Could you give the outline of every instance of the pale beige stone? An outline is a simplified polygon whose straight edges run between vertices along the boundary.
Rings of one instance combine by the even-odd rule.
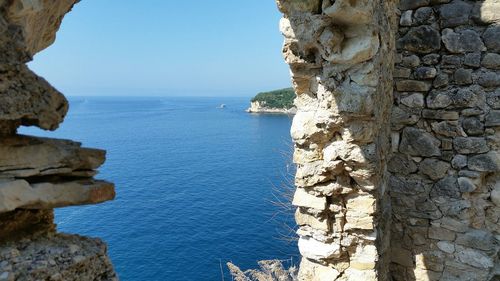
[[[314,260],[319,260],[340,257],[341,253],[341,249],[339,244],[334,242],[332,243],[327,243],[319,241],[311,237],[307,236],[300,236],[298,244],[299,250],[302,256]]]
[[[371,270],[359,270],[351,268],[347,268],[349,269],[346,269],[342,277],[342,278],[336,280],[343,281],[354,281],[367,280],[365,281],[377,280],[377,271],[373,269]]]
[[[16,135],[17,136],[3,137],[0,140],[0,177],[27,177],[41,175],[65,174],[69,175],[73,172],[90,171],[97,169],[105,160],[105,150],[82,148],[80,143],[67,140],[53,139]]]
[[[335,280],[340,274],[340,272],[334,268],[329,266],[325,266],[317,263],[314,263],[307,259],[303,258],[300,265],[299,277],[297,278],[301,281],[331,281]]]
[[[295,213],[295,218],[296,222],[299,226],[303,225],[307,225],[315,229],[317,229],[325,231],[325,232],[330,230],[329,229],[328,220],[315,217],[312,215],[302,212],[300,208],[298,208]]]
[[[373,6],[375,2],[368,0],[351,1],[347,0],[338,0],[333,2],[333,5],[325,9],[324,13],[332,18],[333,22],[345,25],[351,24],[352,25],[360,25],[368,23],[372,21],[373,11]]]
[[[485,0],[480,3],[480,17],[481,21],[488,23],[500,23],[500,0]]]
[[[55,40],[55,35],[58,30],[62,20],[62,17],[69,12],[77,0],[60,0],[56,1],[50,0],[17,0],[8,7],[7,16],[7,20],[17,25],[22,27],[24,38],[28,51],[33,55],[51,45]]]
[[[369,194],[355,194],[347,197],[345,219],[346,217],[346,223],[343,230],[362,229],[369,230],[374,229],[374,225],[375,219],[372,215],[376,209],[376,199]]]
[[[375,245],[366,245],[358,244],[354,253],[351,253],[350,260],[350,267],[354,269],[360,270],[364,270],[375,269],[378,258],[378,253],[377,249]]]
[[[371,32],[364,36],[358,36],[350,38],[346,38],[343,43],[343,47],[339,54],[333,54],[325,59],[333,63],[346,64],[357,64],[368,60],[372,58],[377,52],[380,45],[378,36],[372,36]]]
[[[115,193],[113,184],[104,181],[86,180],[79,180],[66,182],[52,183],[42,183],[30,184],[24,180],[19,180],[9,181],[5,180],[0,182],[0,213],[14,210],[18,208],[33,209],[50,209],[60,207],[100,203],[106,201],[114,199]]]
[[[295,206],[301,207],[314,208],[312,209],[322,210],[326,209],[326,197],[320,197],[309,194],[305,189],[301,188],[297,188],[295,192],[292,204]]]

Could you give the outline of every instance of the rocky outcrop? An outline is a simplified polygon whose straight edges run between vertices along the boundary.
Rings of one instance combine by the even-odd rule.
[[[291,132],[295,145],[294,160],[297,164],[295,204],[299,239],[298,246],[303,257],[298,280],[495,280],[500,277],[499,182],[500,166],[498,129],[500,117],[498,101],[500,76],[498,62],[500,48],[499,23],[500,3],[496,0],[474,1],[449,0],[439,1],[400,1],[398,10],[396,1],[278,0],[278,6],[285,15],[280,24],[285,40],[283,52],[286,61],[290,66],[298,111],[294,119]]]
[[[3,245],[0,249],[0,280],[42,280],[65,281],[91,281],[118,280],[107,255],[106,245],[101,240],[83,237],[76,235],[53,234],[30,238],[26,238],[13,242],[9,242]]]
[[[283,108],[274,108],[266,106],[266,104],[262,102],[258,101],[253,101],[250,106],[247,110],[248,113],[271,114],[287,114],[292,115],[296,113],[296,108],[293,107],[289,109]]]
[[[49,139],[15,134],[19,126],[36,126],[48,130],[55,130],[63,120],[68,108],[68,103],[64,96],[43,79],[27,68],[26,63],[30,61],[34,54],[49,46],[54,41],[56,32],[65,14],[71,10],[77,0],[22,0],[0,1],[0,95],[0,280],[116,280],[112,266],[106,254],[106,247],[102,241],[71,235],[56,234],[53,219],[53,208],[68,206],[98,203],[113,199],[115,195],[113,184],[92,178],[97,174],[97,169],[105,160],[105,150],[82,148],[80,143],[67,140]]]

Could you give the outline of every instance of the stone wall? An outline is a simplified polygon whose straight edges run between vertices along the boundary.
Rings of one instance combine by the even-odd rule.
[[[297,165],[296,190],[293,203],[297,207],[296,218],[302,259],[299,280],[493,280],[500,270],[499,253],[500,231],[499,227],[500,161],[498,154],[499,138],[496,127],[500,126],[499,88],[500,84],[500,1],[402,0],[397,8],[395,1],[357,0],[278,0],[278,8],[285,14],[279,25],[285,38],[283,51],[286,62],[290,65],[292,80],[297,94],[296,103],[298,109],[291,131],[295,145],[294,160]]]
[[[0,0],[0,206],[0,280],[115,280],[116,276],[106,253],[106,247],[103,241],[72,235],[57,234],[53,220],[53,208],[66,206],[98,203],[113,199],[115,194],[113,184],[93,178],[97,169],[105,160],[105,152],[97,149],[82,148],[79,142],[19,135],[15,132],[19,126],[36,126],[48,130],[55,130],[63,120],[69,106],[64,96],[43,79],[31,71],[26,65],[36,53],[51,45],[64,15],[70,11],[76,0]]]
[[[394,280],[491,280],[500,268],[499,254],[500,208],[498,195],[500,188],[500,160],[498,155],[500,115],[500,54],[500,1],[400,1],[401,15],[398,34],[396,66],[394,74],[394,104],[391,123],[392,155],[387,168],[392,174],[389,182],[393,209],[393,220],[391,238],[392,263],[390,268]]]
[[[390,214],[390,200],[387,193],[386,156],[389,150],[389,125],[390,115],[396,18],[394,1],[320,1],[316,0],[298,1],[278,1],[279,8],[286,15],[279,23],[285,38],[283,53],[286,61],[290,66],[297,97],[295,102],[298,111],[293,121],[291,132],[295,144],[294,161],[297,165],[296,183],[297,187],[292,204],[297,205],[296,220],[299,226],[299,249],[303,257],[299,274],[301,280],[386,280],[389,260],[387,255]]]

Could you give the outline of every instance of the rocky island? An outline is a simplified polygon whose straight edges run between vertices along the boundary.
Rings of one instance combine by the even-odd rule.
[[[287,88],[266,92],[259,93],[253,98],[252,98],[250,107],[246,112],[253,113],[261,113],[284,114],[296,114],[296,109],[294,105],[295,93],[293,88]]]

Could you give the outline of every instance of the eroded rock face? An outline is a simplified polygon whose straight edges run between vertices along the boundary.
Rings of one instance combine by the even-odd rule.
[[[3,244],[0,248],[0,272],[2,272],[0,276],[4,280],[72,280],[76,281],[85,280],[91,281],[118,280],[107,254],[107,248],[105,243],[98,239],[87,238],[75,235],[57,234],[50,234],[41,236],[27,237],[20,240]]]
[[[64,96],[43,79],[32,72],[25,64],[30,61],[33,55],[53,43],[57,31],[64,15],[70,10],[77,0],[59,0],[55,1],[45,0],[18,0],[14,1],[0,1],[0,47],[1,51],[0,58],[0,119],[2,123],[8,123],[16,128],[20,125],[37,126],[43,129],[52,130],[56,129],[63,120],[68,108],[68,104]],[[12,128],[3,131],[3,134],[12,132]]]
[[[73,0],[20,0],[0,1],[0,221],[0,280],[118,280],[107,256],[105,244],[101,241],[82,237],[56,234],[53,219],[53,208],[67,206],[100,203],[115,198],[114,184],[93,178],[105,160],[105,150],[82,148],[80,143],[67,140],[60,140],[17,135],[16,131],[19,126],[36,126],[48,130],[55,130],[63,120],[68,110],[68,104],[64,96],[43,79],[31,71],[25,64],[38,52],[52,44],[63,17],[77,1]]]

